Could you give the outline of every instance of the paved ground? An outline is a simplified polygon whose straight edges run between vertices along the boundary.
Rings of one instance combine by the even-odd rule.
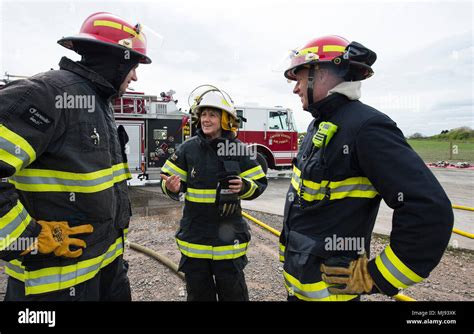
[[[431,169],[445,190],[452,203],[463,206],[474,207],[474,171],[465,170],[441,169]],[[278,176],[274,170],[269,173],[269,184],[266,191],[258,198],[252,201],[242,201],[242,206],[244,209],[257,211],[279,215],[283,215],[285,196],[290,184],[290,178],[287,176]],[[381,234],[389,235],[391,230],[392,218],[393,211],[382,201],[374,231]],[[474,233],[474,212],[462,210],[454,210],[455,218],[455,227],[459,229],[470,233]],[[474,240],[454,233],[451,239],[451,245],[474,250]]]

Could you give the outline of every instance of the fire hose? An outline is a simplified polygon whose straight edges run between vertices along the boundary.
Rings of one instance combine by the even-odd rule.
[[[138,244],[130,242],[129,245],[131,249],[138,251],[147,255],[157,260],[166,266],[170,269],[179,277],[184,280],[184,274],[178,271],[178,265],[173,262],[173,261],[162,255],[148,248]]]
[[[471,233],[457,229],[458,228],[453,228],[453,233],[455,233],[466,237],[472,239],[474,239],[474,233]],[[474,208],[465,206],[457,205],[452,205],[452,208],[462,210],[470,211],[474,211]]]

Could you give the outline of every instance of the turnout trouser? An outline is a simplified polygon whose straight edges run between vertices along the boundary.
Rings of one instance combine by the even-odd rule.
[[[98,274],[93,278],[67,289],[50,292],[42,294],[25,295],[25,288],[24,283],[14,278],[9,277],[5,299],[5,301],[131,301],[131,292],[129,280],[127,276],[128,264],[123,258],[123,256],[120,256],[108,265],[100,270]]]
[[[248,262],[246,256],[231,260],[216,260],[192,258],[183,255],[180,262],[180,271],[185,273],[187,296],[187,301],[249,301],[248,291],[243,270]]]

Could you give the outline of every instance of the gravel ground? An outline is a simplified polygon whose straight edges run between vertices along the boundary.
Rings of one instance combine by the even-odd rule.
[[[444,255],[440,263],[426,280],[401,292],[419,301],[474,301],[474,252],[449,248]],[[248,253],[249,263],[245,270],[250,300],[257,301],[281,301],[286,300],[286,293],[282,280],[282,266],[278,259],[278,238],[269,232],[249,221],[252,237]],[[185,300],[185,288],[182,280],[154,260],[132,250],[127,252],[127,257],[130,261],[133,300]],[[177,228],[181,209],[179,206],[167,216],[141,217],[132,221],[129,241],[140,243],[151,248],[168,257],[177,263],[181,257],[174,241],[174,234]],[[250,211],[246,211],[253,216],[280,231],[282,226],[282,216]],[[388,236],[374,235],[371,246],[371,254],[379,254],[388,243]],[[394,299],[381,295],[363,296],[363,300],[378,301],[390,301]]]
[[[180,255],[174,240],[182,208],[180,203],[172,201],[158,193],[151,196],[149,192],[134,189],[132,196],[134,215],[130,225],[129,240],[152,249],[178,263]],[[417,300],[448,301],[474,301],[474,252],[456,249],[448,249],[437,268],[432,272],[429,278],[418,284],[403,291],[403,293]],[[245,271],[251,301],[286,301],[286,293],[282,280],[282,266],[278,259],[278,238],[269,232],[249,222],[252,238],[248,253],[249,263]],[[185,283],[169,269],[152,258],[133,250],[126,248],[125,258],[130,264],[129,276],[131,283],[133,301],[186,301]],[[280,231],[283,218],[280,216],[252,211],[248,211],[249,214]],[[371,254],[379,254],[388,243],[388,237],[374,235],[371,247]],[[6,276],[1,265],[0,270],[0,300],[2,300],[6,289]],[[363,296],[363,300],[394,300],[390,298],[379,295]]]

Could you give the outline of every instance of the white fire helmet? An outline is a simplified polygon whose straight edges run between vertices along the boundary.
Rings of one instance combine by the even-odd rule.
[[[222,111],[221,126],[223,130],[231,131],[236,134],[238,129],[239,121],[232,99],[227,93],[212,85],[201,85],[194,89],[189,95],[188,102],[190,105],[194,121],[197,122],[196,127],[200,126],[199,120],[202,110],[207,107],[217,109]]]

